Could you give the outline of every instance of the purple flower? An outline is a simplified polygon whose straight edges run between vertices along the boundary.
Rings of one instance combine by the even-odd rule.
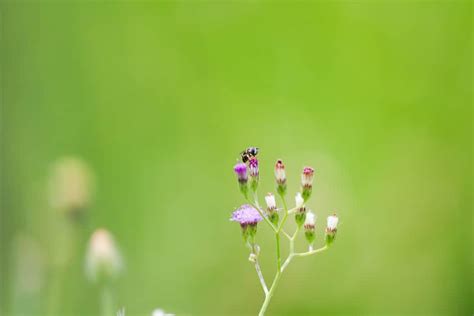
[[[240,223],[241,226],[254,225],[255,225],[263,219],[259,213],[255,208],[250,205],[246,204],[244,204],[232,213],[232,217],[230,219],[231,221],[235,221]]]
[[[239,183],[244,184],[248,181],[247,171],[247,167],[245,163],[239,163],[234,166],[234,170],[237,175]]]

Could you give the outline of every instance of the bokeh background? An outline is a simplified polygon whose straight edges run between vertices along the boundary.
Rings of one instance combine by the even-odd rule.
[[[114,308],[125,306],[128,315],[149,315],[157,306],[179,315],[253,315],[259,310],[263,296],[237,224],[227,221],[233,209],[243,203],[232,169],[241,150],[250,145],[261,147],[261,195],[274,190],[273,166],[277,157],[286,161],[289,186],[289,204],[298,188],[301,168],[308,164],[316,169],[314,196],[308,206],[318,215],[318,243],[322,243],[325,217],[336,210],[341,220],[337,241],[330,251],[314,257],[296,259],[285,273],[269,310],[270,315],[467,315],[473,314],[472,155],[472,3],[468,1],[393,1],[293,2],[213,1],[119,2],[2,1],[0,5],[1,21],[1,241],[0,314],[5,315],[99,315],[100,289],[84,277],[84,260],[88,239],[96,227],[105,227],[116,237],[126,268],[113,284]],[[51,205],[50,186],[58,162],[74,158],[90,170],[94,190],[81,220],[72,220]],[[275,272],[273,236],[263,225],[258,232],[264,275],[270,279]]]

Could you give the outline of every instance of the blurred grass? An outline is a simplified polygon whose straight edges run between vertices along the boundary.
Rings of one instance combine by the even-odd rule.
[[[315,195],[309,206],[318,214],[321,237],[324,218],[336,209],[342,221],[335,248],[317,257],[294,261],[284,277],[268,312],[273,315],[353,314],[374,315],[464,315],[473,313],[472,232],[472,3],[468,2],[426,1],[348,2],[164,2],[154,3],[44,2],[1,1],[2,144],[1,229],[1,315],[45,315],[49,283],[47,272],[37,294],[16,300],[17,276],[13,253],[25,234],[43,251],[43,261],[48,262],[51,238],[63,238],[51,228],[51,217],[46,194],[51,165],[61,157],[72,154],[85,160],[96,174],[97,192],[74,259],[61,283],[60,315],[90,315],[98,313],[97,289],[84,280],[82,259],[87,239],[93,228],[105,226],[115,235],[126,260],[126,272],[115,285],[118,304],[125,306],[129,315],[147,315],[155,306],[179,314],[208,315],[255,314],[263,297],[236,226],[227,221],[231,210],[242,203],[231,169],[240,150],[251,144],[261,147],[261,194],[273,190],[272,167],[277,157],[286,160],[291,198],[298,186],[300,168],[308,164],[317,168]],[[272,236],[262,227],[260,234],[265,277],[274,275]]]

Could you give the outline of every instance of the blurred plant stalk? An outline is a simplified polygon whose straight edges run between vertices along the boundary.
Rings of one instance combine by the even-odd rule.
[[[51,175],[49,179],[50,224],[49,231],[50,261],[49,284],[47,311],[49,315],[59,315],[62,289],[65,275],[72,262],[77,261],[79,245],[84,239],[84,235],[86,228],[86,224],[85,219],[87,211],[90,208],[92,196],[94,189],[94,181],[92,173],[86,163],[77,157],[67,157],[59,159],[53,166]]]

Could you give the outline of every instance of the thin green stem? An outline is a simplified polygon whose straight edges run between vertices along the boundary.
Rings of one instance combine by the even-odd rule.
[[[281,261],[280,244],[280,236],[278,232],[275,235],[276,239],[276,243],[277,259],[277,271],[281,271]]]
[[[290,240],[291,240],[292,236],[289,235],[286,231],[282,229],[281,231],[284,235],[286,237]]]
[[[265,313],[272,298],[280,279],[282,274],[281,273],[280,271],[277,271],[277,273],[275,276],[274,280],[268,293],[266,296],[258,315],[261,316],[263,316]]]
[[[109,316],[114,315],[113,304],[113,298],[112,293],[108,284],[104,284],[102,287],[101,292],[101,316]]]
[[[257,245],[253,243],[247,243],[247,244],[250,250],[251,254],[253,254],[253,259],[251,260],[254,264],[258,277],[262,287],[265,294],[266,296],[268,293],[268,288],[267,286],[260,267],[258,259],[258,250],[256,249]]]
[[[330,247],[326,245],[322,247],[314,250],[302,253],[293,253],[293,256],[303,257],[312,255],[323,251],[328,249]]]
[[[278,227],[277,232],[279,233],[284,225],[288,216],[288,208],[286,202],[286,201],[283,195],[280,195],[284,208],[285,213],[283,218]]]

